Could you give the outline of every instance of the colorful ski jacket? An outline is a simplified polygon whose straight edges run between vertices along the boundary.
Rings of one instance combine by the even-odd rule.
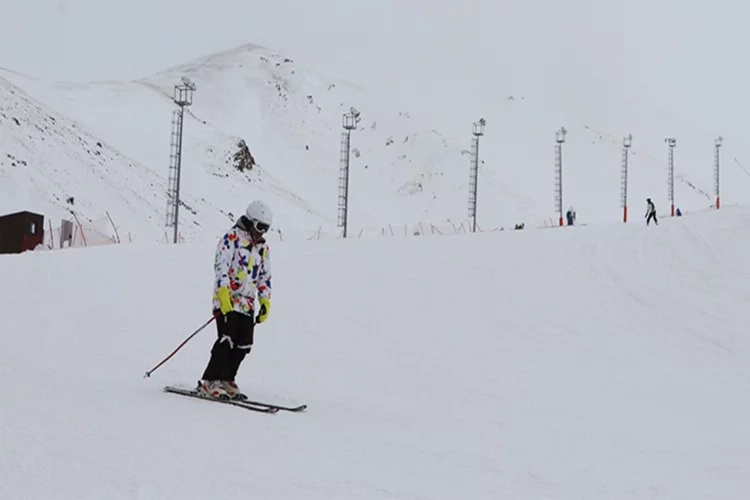
[[[219,309],[220,305],[218,297],[218,288],[225,287],[230,290],[230,297],[235,312],[254,315],[256,296],[271,299],[271,265],[269,257],[269,247],[266,241],[253,242],[249,233],[235,225],[220,240],[217,247],[214,266],[215,274],[213,301],[214,310]]]

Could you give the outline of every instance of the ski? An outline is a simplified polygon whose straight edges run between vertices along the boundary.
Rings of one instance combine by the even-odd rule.
[[[257,405],[246,400],[228,399],[216,399],[203,396],[195,390],[185,389],[170,386],[166,386],[162,389],[166,392],[177,394],[203,400],[231,405],[262,413],[277,413],[281,409],[270,405]]]
[[[292,412],[300,412],[306,410],[308,404],[303,404],[296,406],[285,406],[276,404],[257,401],[251,400],[246,398],[238,400],[254,405],[264,407],[273,408],[279,410],[287,411]]]

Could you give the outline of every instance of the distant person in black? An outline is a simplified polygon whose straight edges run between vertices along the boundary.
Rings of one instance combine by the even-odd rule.
[[[647,198],[647,204],[646,221],[647,227],[652,219],[658,226],[658,222],[656,214],[656,209],[654,204],[650,198]]]

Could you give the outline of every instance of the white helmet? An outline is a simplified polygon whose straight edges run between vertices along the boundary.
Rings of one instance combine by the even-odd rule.
[[[252,222],[258,222],[266,225],[270,227],[272,223],[273,215],[269,206],[261,200],[255,200],[248,205],[245,214],[248,219]]]

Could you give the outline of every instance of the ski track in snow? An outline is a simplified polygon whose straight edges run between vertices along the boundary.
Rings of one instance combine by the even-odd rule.
[[[662,220],[657,228],[639,224],[425,238],[273,243],[275,297],[269,321],[258,327],[255,346],[237,380],[252,399],[309,404],[306,413],[266,415],[160,392],[164,384],[192,386],[203,371],[215,334],[212,324],[148,379],[141,377],[208,317],[214,244],[173,246],[138,244],[0,257],[0,273],[7,284],[0,291],[4,332],[0,339],[0,376],[8,382],[0,412],[0,498],[93,499],[272,498],[541,499],[745,498],[750,491],[749,354],[747,341],[750,212],[743,207]]]

